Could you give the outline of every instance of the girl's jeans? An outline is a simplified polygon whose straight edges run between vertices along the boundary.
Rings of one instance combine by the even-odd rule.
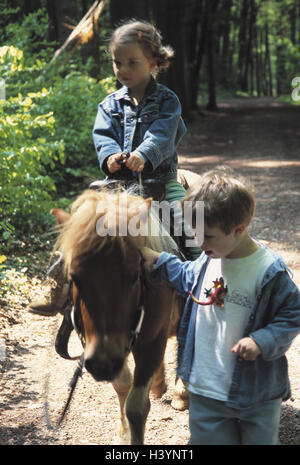
[[[165,200],[169,203],[173,210],[174,220],[182,223],[182,235],[180,243],[184,250],[185,255],[188,260],[193,260],[197,259],[200,255],[202,251],[200,247],[195,244],[195,246],[186,246],[185,241],[193,239],[193,233],[185,232],[189,226],[185,224],[182,210],[181,203],[186,194],[186,191],[182,185],[175,179],[168,182],[165,186]]]
[[[190,437],[189,444],[195,445],[278,445],[278,432],[282,399],[277,399],[266,402],[255,408],[243,409],[234,409],[226,406],[224,402],[194,394],[189,391],[190,405],[189,409]]]

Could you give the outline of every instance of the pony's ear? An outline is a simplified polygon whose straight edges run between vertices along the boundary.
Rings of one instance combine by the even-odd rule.
[[[70,216],[70,214],[61,209],[57,209],[53,208],[55,209],[51,209],[50,213],[54,215],[58,224],[62,224],[68,220],[69,220]]]

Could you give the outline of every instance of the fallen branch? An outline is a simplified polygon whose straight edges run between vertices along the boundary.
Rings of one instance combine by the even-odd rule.
[[[94,2],[94,3],[85,15],[81,20],[76,27],[70,25],[64,24],[73,30],[62,46],[56,51],[51,61],[52,62],[58,60],[61,56],[63,54],[67,53],[69,58],[75,51],[79,45],[85,44],[91,40],[99,31],[99,18],[104,8],[106,0],[99,0]]]

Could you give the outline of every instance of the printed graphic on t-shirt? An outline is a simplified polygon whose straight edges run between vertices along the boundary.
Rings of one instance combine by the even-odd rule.
[[[224,280],[221,276],[218,280],[218,278],[213,281],[213,286],[208,289],[205,288],[204,293],[206,300],[202,302],[200,300],[196,299],[194,295],[190,291],[188,292],[191,297],[195,303],[196,302],[199,305],[205,306],[209,305],[213,305],[213,304],[223,308],[224,306],[224,299],[228,291],[227,286],[224,285]]]
[[[238,290],[233,290],[231,293],[229,288],[226,296],[224,300],[226,305],[226,303],[233,303],[251,310],[253,307],[253,303],[249,297]]]

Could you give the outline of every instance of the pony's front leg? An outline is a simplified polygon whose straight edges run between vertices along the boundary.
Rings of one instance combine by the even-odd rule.
[[[131,390],[126,401],[126,414],[129,422],[131,437],[131,444],[136,445],[143,444],[144,442],[145,425],[150,408],[149,392],[151,387],[152,381],[151,377],[146,384],[141,386],[135,386],[134,384]]]
[[[122,444],[129,444],[130,439],[129,436],[129,431],[127,419],[125,413],[125,402],[131,387],[132,383],[132,376],[130,370],[128,366],[128,362],[129,361],[125,360],[123,368],[120,374],[116,380],[112,384],[117,394],[119,400],[120,414],[120,425],[118,433],[118,436]]]

